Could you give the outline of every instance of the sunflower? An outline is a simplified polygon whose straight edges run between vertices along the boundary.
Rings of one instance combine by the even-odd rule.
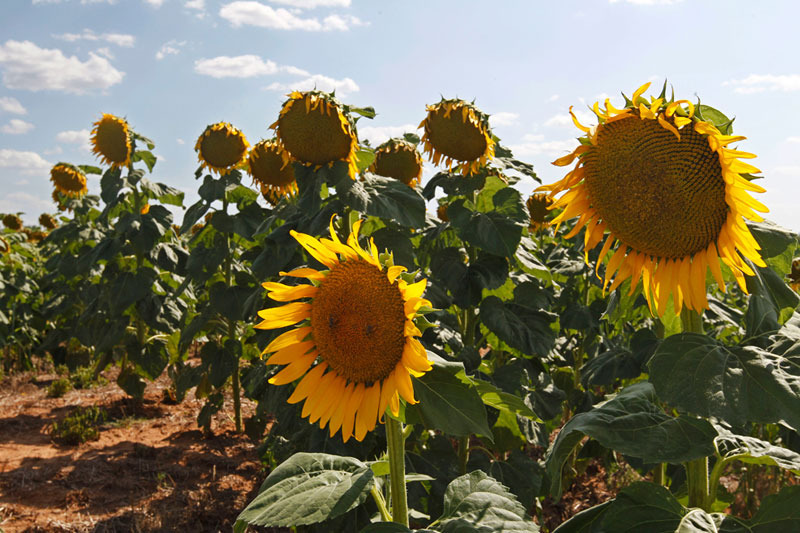
[[[42,213],[38,220],[40,225],[45,228],[50,230],[55,229],[58,225],[57,220],[51,215],[46,213]]]
[[[755,155],[726,147],[746,138],[722,134],[714,125],[695,116],[695,106],[687,100],[667,101],[663,98],[642,98],[650,83],[638,88],[622,109],[616,109],[606,100],[604,110],[595,102],[593,109],[600,123],[592,129],[581,125],[570,109],[575,125],[586,134],[574,152],[555,161],[554,165],[565,166],[578,159],[574,169],[558,182],[538,189],[548,191],[551,198],[565,192],[550,208],[565,208],[552,222],[557,223],[581,215],[568,237],[572,237],[585,227],[585,251],[595,248],[608,232],[598,259],[598,265],[617,242],[606,267],[605,287],[616,272],[611,290],[631,277],[631,292],[642,278],[644,294],[652,311],[662,316],[671,295],[676,313],[684,306],[699,312],[708,307],[705,281],[708,268],[723,292],[725,288],[719,260],[730,269],[742,290],[746,292],[744,276],[755,274],[746,259],[759,266],[766,266],[758,252],[760,248],[743,220],[763,220],[755,211],[768,212],[768,208],[751,197],[748,191],[765,192],[741,174],[758,173],[758,169],[739,160]]]
[[[86,177],[78,168],[73,165],[66,163],[58,163],[51,168],[51,180],[55,186],[55,190],[62,195],[69,197],[79,197],[88,192]]]
[[[7,228],[16,231],[20,231],[23,226],[23,222],[20,217],[14,214],[5,214],[2,218],[3,225]]]
[[[130,136],[130,130],[126,120],[104,112],[101,119],[94,123],[90,141],[93,153],[100,158],[102,162],[113,167],[120,168],[126,167],[131,163],[132,147]]]
[[[796,291],[800,290],[800,256],[793,259],[791,266],[791,271],[789,275],[789,283],[792,289]]]
[[[390,139],[378,147],[375,152],[375,159],[369,170],[375,174],[396,179],[410,186],[414,187],[420,183],[422,177],[423,165],[422,158],[415,145],[400,139]]]
[[[461,164],[463,174],[468,175],[476,172],[494,156],[494,144],[487,116],[472,104],[456,99],[447,100],[443,99],[435,105],[426,106],[427,116],[418,126],[425,129],[422,138],[425,153],[427,153],[430,161],[437,165],[442,162],[450,169],[455,161]]]
[[[337,161],[348,162],[349,174],[354,180],[358,170],[356,162],[358,146],[355,124],[345,111],[345,107],[330,94],[319,91],[298,92],[294,90],[283,105],[278,120],[269,127],[275,129],[278,140],[289,153],[293,159],[306,165],[313,165],[317,170],[323,165],[331,166]]]
[[[43,240],[47,237],[47,233],[41,231],[35,230],[37,231],[26,231],[27,240],[28,242],[37,243]]]
[[[449,222],[449,217],[447,213],[447,204],[440,204],[437,209],[437,217],[443,222]]]
[[[245,160],[249,144],[242,132],[227,122],[218,122],[207,127],[197,140],[195,150],[198,154],[198,159],[202,166],[223,175],[227,174]]]
[[[9,253],[11,248],[9,243],[6,239],[1,236],[0,237],[0,254],[5,254]]]
[[[530,222],[529,227],[531,232],[535,232],[544,229],[550,225],[549,219],[551,214],[548,208],[555,202],[552,198],[545,194],[539,193],[533,193],[528,199],[526,203],[530,218]]]
[[[318,239],[292,231],[294,238],[316,259],[329,269],[324,271],[307,268],[299,268],[281,275],[306,278],[313,283],[293,286],[269,282],[263,284],[272,299],[283,302],[304,299],[308,300],[259,311],[262,322],[255,327],[259,329],[274,329],[298,325],[275,338],[264,350],[264,354],[273,352],[266,364],[288,365],[268,381],[280,386],[302,377],[287,402],[295,403],[305,400],[301,415],[323,428],[328,424],[331,437],[340,429],[345,442],[353,435],[359,441],[381,421],[387,405],[395,416],[399,414],[399,397],[410,403],[416,403],[410,376],[420,376],[432,368],[425,349],[416,338],[422,334],[413,321],[423,306],[431,306],[422,296],[428,280],[410,284],[398,278],[406,267],[392,265],[391,258],[381,263],[376,245],[371,240],[368,252],[359,247],[358,237],[361,221],[356,222],[345,244],[335,234],[331,220],[330,239]]]
[[[297,191],[297,187],[294,174],[294,169],[290,162],[290,157],[277,140],[272,139],[259,142],[250,150],[248,157],[248,170],[254,182],[258,184],[264,198],[272,205],[277,205],[281,197],[294,195]]]

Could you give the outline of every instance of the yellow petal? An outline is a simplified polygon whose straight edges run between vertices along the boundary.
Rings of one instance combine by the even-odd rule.
[[[315,341],[307,341],[290,345],[274,353],[266,362],[267,365],[284,365],[289,364],[298,358],[306,354],[315,348]]]
[[[295,324],[305,319],[310,317],[311,305],[307,303],[299,302],[295,302],[278,307],[266,309],[258,311],[258,316],[263,319],[263,322],[255,326],[258,329],[275,329]]]
[[[301,245],[309,254],[321,263],[330,268],[339,263],[337,256],[312,236],[300,233],[292,229],[290,233]]]
[[[283,302],[296,300],[302,298],[313,298],[316,294],[319,288],[312,285],[305,284],[296,286],[289,286],[273,282],[266,282],[261,285],[270,292],[268,296],[273,300]]]
[[[282,276],[300,277],[304,277],[311,280],[317,281],[321,281],[325,279],[325,274],[314,269],[305,267],[303,268],[298,268],[288,272],[281,271],[279,274]]]
[[[380,398],[380,385],[376,383],[366,389],[362,403],[356,414],[355,433],[355,438],[359,441],[363,440],[367,432],[373,430],[377,421],[378,409]]]
[[[310,393],[321,385],[322,377],[327,367],[327,363],[321,362],[309,371],[298,384],[293,392],[287,400],[287,403],[294,404],[299,402],[308,397]]]
[[[292,329],[283,333],[277,337],[267,346],[263,352],[263,354],[274,352],[293,344],[303,341],[307,335],[311,334],[312,328],[307,326],[305,327]]]
[[[310,367],[313,362],[316,358],[317,354],[316,352],[312,352],[303,356],[299,357],[277,374],[269,379],[268,382],[273,385],[281,385],[289,383],[295,380],[304,374]]]

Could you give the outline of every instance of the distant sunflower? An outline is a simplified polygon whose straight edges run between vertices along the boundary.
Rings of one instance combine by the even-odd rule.
[[[534,232],[544,229],[550,225],[549,219],[551,218],[551,214],[548,208],[554,203],[554,200],[545,194],[539,193],[533,193],[528,199],[526,203],[528,209],[530,220],[529,226],[531,231]]]
[[[113,115],[104,113],[99,121],[94,123],[90,141],[92,145],[92,152],[106,164],[118,168],[126,167],[131,163],[132,145],[130,137],[130,130],[126,120]]]
[[[345,112],[345,107],[330,94],[319,91],[298,92],[294,90],[283,105],[278,120],[269,127],[275,129],[277,138],[293,159],[306,165],[312,165],[317,169],[324,165],[332,166],[336,161],[343,161],[348,163],[350,177],[354,179],[357,172],[357,155],[358,145],[355,124]]]
[[[38,220],[40,225],[47,229],[51,230],[57,228],[58,224],[57,220],[51,215],[46,213],[42,213]]]
[[[800,290],[800,256],[793,259],[791,266],[791,271],[789,277],[789,283],[792,289],[796,291]]]
[[[256,144],[250,151],[248,157],[248,171],[254,182],[258,184],[264,198],[272,205],[276,205],[282,197],[294,195],[297,191],[297,187],[294,174],[294,169],[290,161],[290,157],[277,140],[265,140]]]
[[[266,364],[289,365],[269,380],[271,384],[280,385],[301,379],[287,402],[295,403],[305,400],[301,415],[322,428],[329,424],[331,438],[340,428],[345,442],[353,435],[359,441],[381,421],[387,405],[395,416],[399,414],[399,397],[410,403],[416,403],[410,376],[420,376],[431,368],[426,351],[416,338],[421,335],[413,320],[423,306],[431,305],[422,297],[427,280],[409,284],[398,277],[407,268],[392,265],[390,260],[382,264],[375,244],[371,240],[368,252],[359,247],[358,237],[361,221],[356,222],[345,244],[335,234],[331,220],[330,239],[319,239],[293,231],[291,233],[309,254],[329,269],[324,271],[307,268],[299,268],[281,275],[306,278],[313,283],[293,286],[269,282],[263,284],[272,299],[283,302],[301,299],[305,300],[259,311],[262,322],[255,327],[259,329],[275,329],[298,324],[268,344],[263,353],[272,353]]]
[[[55,186],[55,190],[62,195],[69,197],[78,197],[82,196],[88,192],[86,177],[78,168],[73,165],[66,163],[58,163],[51,168],[51,180]]]
[[[447,204],[440,204],[437,209],[437,217],[443,222],[449,222],[449,217],[447,213]]]
[[[197,140],[195,150],[198,154],[198,159],[202,166],[221,175],[226,175],[245,160],[249,144],[242,132],[227,122],[218,122],[207,127]]]
[[[3,225],[7,228],[16,231],[20,231],[23,227],[23,222],[20,217],[14,214],[5,214],[2,219]]]
[[[5,254],[9,253],[11,248],[9,243],[6,239],[1,236],[0,237],[0,254]]]
[[[404,140],[398,139],[390,139],[378,147],[375,151],[375,159],[369,170],[377,175],[394,178],[412,187],[416,186],[421,182],[423,167],[423,160],[415,145]]]
[[[474,174],[494,156],[494,143],[489,125],[488,117],[472,104],[459,99],[442,100],[438,103],[426,107],[428,114],[418,127],[425,129],[421,140],[431,162],[438,166],[442,162],[450,169],[455,162],[461,165],[463,175]]]
[[[37,243],[41,241],[47,237],[47,232],[38,231],[27,231],[26,233],[28,242]]]
[[[614,244],[618,243],[606,265],[605,286],[616,273],[611,290],[630,277],[632,291],[642,279],[644,294],[653,312],[662,316],[671,295],[676,313],[684,306],[699,312],[708,307],[705,279],[709,267],[720,288],[725,289],[719,260],[729,267],[742,290],[746,292],[744,276],[755,274],[743,257],[760,266],[766,265],[758,252],[760,248],[743,220],[763,220],[755,211],[768,212],[767,208],[748,194],[765,190],[742,175],[761,171],[739,160],[756,156],[726,147],[746,137],[724,135],[713,125],[695,116],[695,106],[687,100],[665,101],[664,97],[647,99],[641,96],[649,86],[649,82],[636,90],[624,109],[615,109],[606,99],[604,111],[595,103],[593,109],[600,123],[592,129],[581,125],[570,110],[577,127],[586,134],[574,152],[555,161],[554,165],[565,166],[578,159],[574,169],[558,182],[539,188],[548,191],[551,198],[565,192],[550,208],[565,208],[552,222],[557,224],[580,214],[579,220],[567,237],[573,237],[585,226],[585,251],[594,248],[608,234],[599,256],[598,267]]]

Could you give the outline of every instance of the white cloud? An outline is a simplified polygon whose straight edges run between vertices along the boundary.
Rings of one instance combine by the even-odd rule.
[[[19,119],[11,119],[8,124],[4,125],[0,130],[2,133],[15,135],[20,134],[25,134],[34,129],[34,125]]]
[[[27,113],[27,110],[22,105],[19,101],[12,97],[0,97],[0,110],[10,113],[15,114],[19,114],[23,115]]]
[[[520,116],[516,113],[508,112],[499,112],[490,115],[489,119],[491,127],[505,126],[509,126],[515,124]]]
[[[348,15],[330,15],[321,21],[316,18],[303,18],[288,10],[283,8],[276,9],[253,0],[239,0],[223,5],[219,12],[220,16],[228,21],[235,27],[249,25],[273,29],[288,30],[323,31],[346,31],[352,27],[366,24],[356,17]]]
[[[164,0],[144,0],[146,3],[156,8],[160,8],[163,4]]]
[[[800,166],[794,165],[796,166],[777,166],[772,169],[772,172],[783,175],[789,175],[794,176],[800,178]]]
[[[186,45],[187,41],[171,40],[165,43],[164,43],[155,56],[157,60],[161,60],[168,55],[176,55],[180,53],[180,48]]]
[[[556,94],[552,94],[548,99],[548,102],[553,102],[559,99],[560,95]]]
[[[42,158],[38,153],[30,151],[21,151],[9,149],[0,149],[0,168],[5,169],[15,170],[27,175],[44,174],[49,171],[51,164]]]
[[[270,0],[274,3],[280,4],[302,9],[310,9],[318,7],[349,7],[351,3],[351,0]]]
[[[567,113],[554,115],[546,121],[545,120],[544,126],[549,127],[558,127],[573,126],[573,121],[571,116]],[[597,117],[591,112],[587,110],[585,111],[578,109],[579,110],[572,109],[580,123],[587,127],[597,123]]]
[[[94,41],[103,41],[123,47],[133,47],[135,43],[135,37],[129,34],[109,33],[104,33],[100,35],[95,34],[92,30],[84,29],[82,33],[66,33],[57,35],[53,35],[53,37],[69,42],[73,42],[81,40]]]
[[[184,7],[196,11],[196,17],[201,19],[206,16],[205,5],[205,0],[188,0],[184,2]]]
[[[621,1],[632,4],[639,5],[667,5],[676,4],[681,2],[684,0],[609,0],[610,3],[617,3]]]
[[[0,65],[4,66],[3,81],[6,87],[13,89],[23,89],[35,91],[46,89],[53,90],[60,90],[71,93],[84,93],[93,89],[106,89],[122,81],[124,73],[114,68],[108,60],[93,52],[89,52],[89,59],[82,61],[75,56],[66,57],[60,49],[44,49],[29,41],[16,41],[10,40],[0,46]]]
[[[415,133],[418,127],[412,123],[398,126],[367,126],[358,128],[358,134],[359,138],[368,140],[373,146],[377,146],[390,138],[401,137],[405,133]]]
[[[793,137],[788,137],[786,140],[786,142],[795,143],[800,143],[800,137],[796,136],[791,136]]]
[[[543,155],[553,156],[564,155],[575,148],[577,141],[573,139],[558,141],[546,141],[544,135],[538,134],[525,134],[520,144],[514,144],[509,146],[516,156],[524,156]]]
[[[341,95],[344,95],[361,90],[354,80],[348,77],[339,80],[322,75],[317,74],[296,82],[286,83],[282,83],[274,82],[265,88],[269,90],[286,91],[296,90],[303,91],[316,89],[327,92],[335,91]]]
[[[82,130],[70,130],[59,132],[56,136],[56,141],[60,143],[69,144],[77,144],[88,151],[90,144],[90,136],[91,134],[89,129],[84,129]]]
[[[108,47],[103,47],[95,50],[95,53],[102,56],[107,58],[108,59],[114,59],[114,55]]]
[[[796,91],[800,90],[800,74],[784,75],[774,75],[770,74],[762,75],[752,74],[744,78],[723,82],[723,86],[733,86],[736,93],[745,94],[750,94],[768,91]]]
[[[185,141],[183,139],[179,138],[177,138],[176,141],[179,145],[184,145],[185,143]]]
[[[103,3],[107,3],[112,5],[116,3],[117,0],[81,0],[81,4],[90,4]]]
[[[200,74],[217,78],[235,77],[236,78],[248,78],[258,76],[276,74],[279,69],[276,63],[270,60],[263,61],[258,55],[244,55],[231,57],[229,56],[220,56],[209,59],[202,59],[195,61],[194,71]]]
[[[23,192],[18,191],[3,195],[0,201],[0,211],[5,212],[19,212],[28,213],[32,216],[27,217],[23,217],[28,224],[35,224],[36,217],[40,213],[54,211],[54,205],[51,200],[48,200]],[[27,180],[20,181],[27,183]]]

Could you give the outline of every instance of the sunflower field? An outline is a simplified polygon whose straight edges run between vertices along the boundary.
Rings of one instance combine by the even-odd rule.
[[[358,140],[357,125],[375,116],[373,108],[350,106],[321,91],[292,92],[258,143],[226,121],[210,125],[197,137],[197,203],[184,205],[184,193],[158,180],[154,141],[133,130],[125,119],[102,113],[90,136],[97,163],[52,166],[54,211],[26,227],[17,214],[4,214],[0,252],[0,367],[6,374],[31,368],[36,357],[52,357],[57,364],[81,357],[95,376],[116,366],[117,385],[134,400],[165,372],[176,403],[191,393],[204,402],[196,423],[207,431],[230,395],[235,429],[255,440],[268,475],[250,504],[238,511],[234,531],[480,532],[698,532],[755,533],[800,531],[800,340],[798,235],[761,218],[769,209],[755,198],[767,187],[727,114],[707,105],[652,92],[648,83],[617,102],[594,103],[597,125],[586,126],[572,115],[579,136],[577,149],[552,162],[565,171],[556,183],[542,183],[531,164],[517,160],[491,131],[487,117],[474,103],[445,98],[420,111],[420,129],[374,147]],[[602,469],[615,486],[611,498],[575,512],[558,508],[562,495],[578,492],[592,470]],[[100,175],[100,196],[88,195],[86,174]],[[539,186],[526,198],[515,185],[524,177]],[[424,158],[437,168],[431,178],[423,179]],[[244,398],[257,405],[251,417],[242,415]]]

